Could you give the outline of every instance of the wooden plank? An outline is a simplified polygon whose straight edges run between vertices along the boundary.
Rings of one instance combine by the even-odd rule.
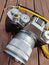
[[[34,10],[34,4],[33,0],[26,0],[26,7],[30,8],[30,9]],[[33,16],[29,13],[26,13],[31,17]]]
[[[16,5],[17,0],[8,0],[7,6],[5,7],[8,7]]]
[[[6,44],[5,43],[7,42],[6,40],[8,40],[9,39],[9,35],[8,34],[7,35],[4,29],[5,28],[4,22],[6,17],[6,13],[5,12],[2,19],[2,21],[1,21],[2,23],[0,23],[0,45],[1,47],[0,48],[1,50],[0,51],[1,53],[0,53],[0,63],[1,65],[7,65],[8,62],[8,57],[5,56],[5,54],[3,53],[3,51]],[[5,37],[8,36],[8,38]],[[3,34],[3,33],[5,33]],[[2,24],[3,23],[3,24]]]
[[[4,8],[7,2],[5,1],[7,0],[0,0],[0,18],[1,20],[4,10]]]
[[[12,59],[10,61],[10,65],[21,65]]]
[[[6,16],[5,12],[2,19],[2,23],[4,24],[0,24],[0,53],[1,51],[0,56],[0,64],[3,65],[7,65],[8,63],[8,57],[5,56],[7,55],[3,53],[5,52],[3,52],[6,45],[10,37],[10,35],[5,32],[5,21],[4,23]]]
[[[8,56],[3,52],[6,46],[8,41],[9,41],[10,37],[10,34],[7,34],[5,30],[5,24],[6,14],[6,10],[3,15],[2,20],[0,24],[0,53],[1,51],[0,56],[0,65],[8,65],[9,61]],[[11,5],[15,5],[16,4],[16,0],[8,0],[7,6],[6,7],[10,6]]]
[[[45,0],[45,2],[47,7],[48,13],[49,11],[49,0]]]
[[[34,10],[34,5],[33,2],[34,4],[33,0],[29,1],[31,0],[26,0],[26,6],[31,9]]]
[[[37,61],[38,63],[37,58],[37,48],[34,48],[30,57],[29,60],[26,65],[38,65],[38,64]]]
[[[45,18],[47,18],[49,21],[49,13],[47,7],[46,1],[45,0],[41,0],[43,11],[44,14],[43,14]]]
[[[43,16],[43,12],[42,5],[40,0],[35,0],[35,11],[41,15]]]
[[[49,63],[49,59],[45,58],[43,54],[42,53],[41,51],[40,56],[40,65],[48,65]],[[48,48],[47,45],[46,47]]]

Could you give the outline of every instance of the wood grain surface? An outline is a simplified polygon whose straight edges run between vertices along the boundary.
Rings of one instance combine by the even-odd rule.
[[[10,41],[11,33],[8,34],[5,30],[5,22],[6,18],[7,14],[6,16],[6,11],[4,11],[4,8],[8,7],[12,5],[12,6],[15,5],[16,5],[17,1],[17,0],[0,0],[0,65],[20,65],[20,64],[16,62],[12,59],[10,58],[3,52],[5,48],[8,43],[9,39]],[[37,12],[46,18],[49,19],[49,0],[18,0],[18,4],[19,3],[22,4],[22,5],[34,10],[35,11]],[[28,62],[27,61],[26,65],[49,65],[49,59],[46,59],[43,55],[40,49],[39,49],[37,53],[37,48],[34,48]],[[28,14],[30,17],[32,16],[28,13],[24,11],[25,12],[21,11],[24,13]]]

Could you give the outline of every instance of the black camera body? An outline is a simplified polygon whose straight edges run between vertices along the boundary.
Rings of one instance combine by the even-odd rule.
[[[7,16],[5,23],[6,32],[10,33],[8,32],[17,33],[23,28],[20,24],[17,23],[17,24],[12,23],[13,21]],[[12,21],[12,22],[11,23],[11,21]]]
[[[6,32],[18,33],[16,32],[18,32],[22,29],[27,25],[28,22],[29,24],[30,18],[28,15],[24,14],[22,14],[18,9],[14,8],[13,8],[7,12],[7,15],[5,23]]]

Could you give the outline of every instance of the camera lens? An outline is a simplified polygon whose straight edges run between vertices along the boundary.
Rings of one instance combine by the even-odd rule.
[[[35,34],[27,30],[21,30],[9,43],[6,47],[5,52],[9,55],[11,56],[18,62],[25,64],[28,60],[31,54],[33,48],[34,48],[36,40],[36,36],[34,35]]]

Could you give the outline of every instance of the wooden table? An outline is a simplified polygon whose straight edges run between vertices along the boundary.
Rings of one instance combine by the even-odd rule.
[[[7,44],[7,43],[10,39],[11,34],[6,33],[5,28],[5,23],[6,15],[6,11],[3,10],[5,9],[3,8],[8,7],[12,5],[16,5],[17,0],[0,0],[0,65],[21,65],[19,64],[12,59],[10,58],[9,60],[9,57],[3,52]],[[48,19],[49,19],[49,0],[18,0],[19,3],[24,4],[22,5],[30,8],[34,10],[40,14]],[[43,55],[40,49],[38,53],[37,50],[37,48],[34,48],[29,60],[26,64],[27,65],[49,65],[49,59],[46,59]],[[28,14],[28,15],[32,16],[29,14]]]

